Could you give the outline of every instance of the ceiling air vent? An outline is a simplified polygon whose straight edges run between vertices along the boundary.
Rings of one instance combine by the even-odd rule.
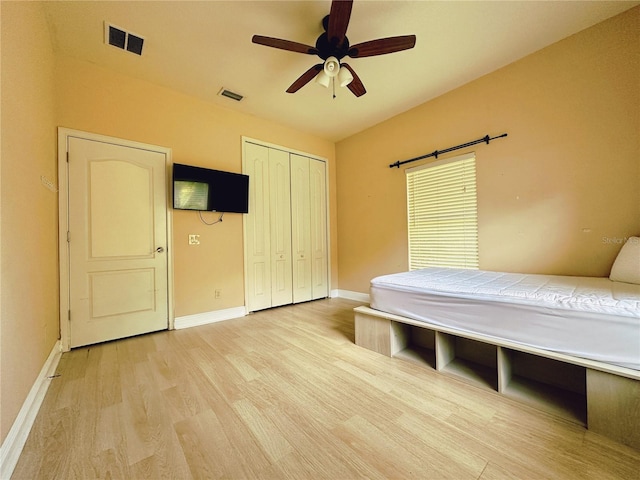
[[[105,22],[105,43],[130,52],[141,55],[144,41],[144,38],[134,34],[127,32],[121,28]]]
[[[232,99],[236,101],[241,101],[243,98],[243,96],[239,94],[235,93],[224,88],[222,88],[218,93],[219,96],[223,96]]]

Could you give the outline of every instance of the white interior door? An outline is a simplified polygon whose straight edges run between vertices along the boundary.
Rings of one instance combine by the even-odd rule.
[[[307,301],[312,299],[312,277],[311,270],[312,266],[311,251],[311,229],[309,187],[309,158],[295,154],[291,154],[291,192],[292,240],[293,274],[293,299],[294,303]]]
[[[271,256],[272,260],[271,267],[271,283],[272,307],[291,304],[293,300],[292,291],[291,235],[291,209],[290,186],[290,170],[289,153],[275,149],[269,149],[270,189],[269,209],[270,213]]]
[[[68,173],[69,283],[70,347],[76,347],[168,328],[168,277],[167,244],[166,155],[163,153],[87,139],[69,137],[68,150]]]
[[[309,163],[310,175],[310,181],[309,185],[311,229],[312,285],[312,299],[324,298],[329,296],[328,287],[328,248],[327,244],[326,179],[326,173],[325,162],[320,160],[310,159]]]
[[[243,173],[250,175],[249,213],[243,217],[245,252],[245,297],[247,310],[252,311],[325,297],[329,297],[330,282],[329,249],[327,215],[327,182],[326,163],[275,145],[263,144],[259,141],[243,138]]]
[[[249,213],[244,216],[246,272],[246,295],[247,307],[249,311],[259,310],[271,307],[271,242],[269,209],[270,187],[269,156],[269,148],[246,142],[243,163],[243,173],[249,175]]]

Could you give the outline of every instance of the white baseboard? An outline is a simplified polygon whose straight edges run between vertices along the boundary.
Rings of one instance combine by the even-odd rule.
[[[9,479],[14,470],[45,396],[62,354],[61,342],[58,340],[55,344],[50,354],[42,368],[23,404],[11,428],[0,449],[0,479]]]
[[[369,294],[352,291],[344,290],[333,290],[332,293],[332,297],[334,296],[333,292],[337,292],[335,296],[346,299],[363,302],[369,304],[370,298]]]
[[[174,318],[174,329],[181,329],[193,327],[241,317],[246,316],[247,312],[245,306],[243,306],[226,309],[178,317]]]
[[[174,318],[174,329],[181,329],[208,324],[231,319],[243,317],[247,315],[247,311],[245,306],[241,306],[222,310],[213,311],[190,315],[188,315]],[[331,290],[330,295],[331,298],[342,298],[369,303],[369,294],[344,290]]]

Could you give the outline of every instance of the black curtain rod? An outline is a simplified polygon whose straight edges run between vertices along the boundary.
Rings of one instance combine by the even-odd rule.
[[[389,165],[389,168],[399,167],[404,164],[412,162],[431,157],[435,157],[437,159],[440,154],[444,154],[452,151],[468,147],[477,144],[484,142],[487,144],[492,140],[505,137],[507,136],[507,132],[503,134],[495,137],[491,137],[488,135],[482,138],[476,140],[452,147],[442,150],[436,150],[433,152],[425,155],[402,161],[398,161],[394,163]]]

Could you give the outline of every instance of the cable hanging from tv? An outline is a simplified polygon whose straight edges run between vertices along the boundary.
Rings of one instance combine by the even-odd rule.
[[[212,222],[207,222],[204,218],[201,211],[199,209],[198,214],[201,222],[206,225],[209,226],[214,225],[223,221],[224,212],[221,213],[219,219]]]
[[[439,155],[464,148],[481,143],[489,144],[489,141],[505,137],[509,134],[505,133],[494,137],[487,135],[479,139],[475,140],[462,144],[452,147],[447,148],[442,150],[436,150],[428,154],[406,160],[402,161],[398,161],[394,163],[389,165],[389,168],[393,168],[395,167],[400,168],[400,166],[408,163],[432,157],[438,158]]]

